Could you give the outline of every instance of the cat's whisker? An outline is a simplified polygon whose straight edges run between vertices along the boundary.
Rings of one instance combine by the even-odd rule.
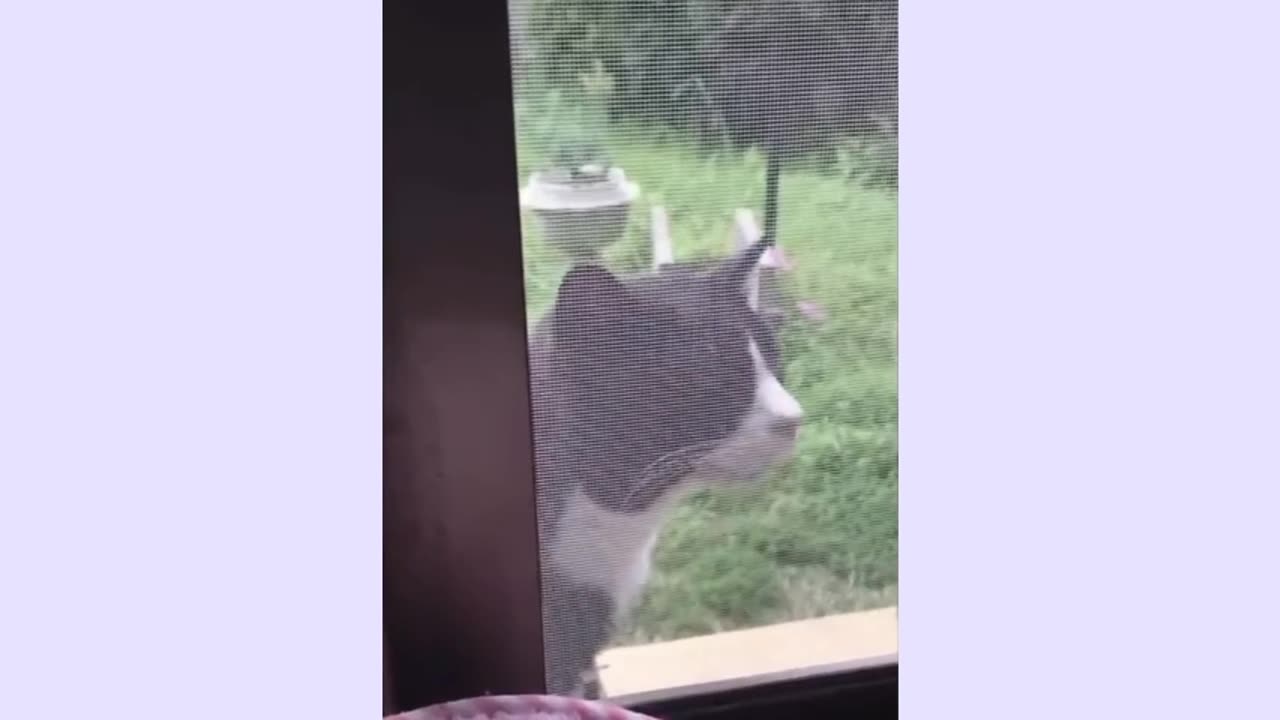
[[[623,507],[630,507],[630,502],[635,495],[649,487],[653,482],[663,479],[664,475],[662,470],[671,464],[685,460],[688,455],[704,450],[711,450],[720,442],[713,440],[694,443],[664,454],[645,467],[642,471],[639,479],[623,499]]]

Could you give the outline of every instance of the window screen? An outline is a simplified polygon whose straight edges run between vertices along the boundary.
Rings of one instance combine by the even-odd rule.
[[[897,25],[896,2],[877,0],[509,0],[530,347],[547,682],[552,692],[612,695],[896,652],[897,538]]]

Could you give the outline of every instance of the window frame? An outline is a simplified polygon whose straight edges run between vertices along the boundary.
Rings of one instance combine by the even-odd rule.
[[[542,639],[524,293],[517,198],[514,120],[503,1],[436,3],[391,0],[384,4],[384,579],[384,625],[394,708],[409,709],[443,700],[492,692],[539,692],[543,685]]]
[[[384,715],[444,701],[483,694],[545,692],[545,681],[525,303],[507,0],[474,0],[464,3],[389,0],[384,3],[384,203],[384,398],[383,549]],[[806,707],[873,717],[896,716],[897,656],[869,666],[799,669],[793,677],[744,680],[635,697],[628,705],[659,717],[751,717]]]

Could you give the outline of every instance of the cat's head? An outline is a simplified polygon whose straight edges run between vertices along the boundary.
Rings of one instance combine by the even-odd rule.
[[[779,345],[769,325],[748,306],[747,289],[765,246],[760,242],[717,264],[665,266],[658,272],[624,279],[597,265],[577,265],[563,278],[556,302],[540,330],[550,353],[550,369],[540,382],[553,385],[559,413],[567,413],[570,426],[559,441],[574,445],[588,460],[576,473],[587,475],[600,498],[626,498],[627,509],[644,505],[683,481],[740,482],[755,479],[792,452],[803,413],[797,401],[782,385],[783,368]]]

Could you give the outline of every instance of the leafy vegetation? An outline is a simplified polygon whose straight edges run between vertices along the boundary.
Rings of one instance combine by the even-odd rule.
[[[784,130],[803,123],[804,133],[784,132],[780,140],[813,143],[823,137],[883,123],[896,124],[897,68],[897,0],[513,0],[513,43],[522,81],[560,88],[575,86],[583,73],[604,72],[613,84],[604,106],[611,116],[682,129],[692,135],[751,143],[767,125]]]

